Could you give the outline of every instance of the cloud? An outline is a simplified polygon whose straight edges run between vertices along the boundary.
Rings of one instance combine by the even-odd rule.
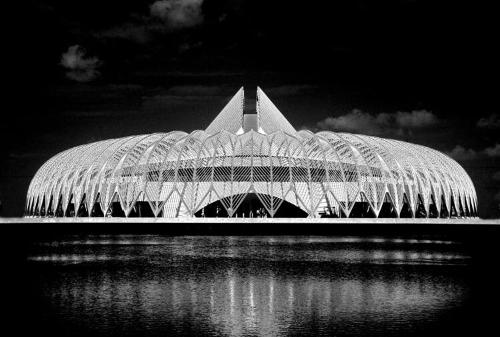
[[[163,20],[170,27],[174,29],[181,28],[192,27],[202,23],[203,19],[202,7],[203,0],[161,0],[153,3],[150,7],[150,13],[152,17],[157,17]]]
[[[424,110],[417,110],[409,112],[396,112],[395,119],[396,124],[403,128],[421,128],[431,126],[438,123],[437,117],[432,113],[428,111]]]
[[[362,131],[367,131],[371,130],[375,133],[380,133],[379,126],[380,122],[377,117],[368,113],[363,112],[360,110],[356,109],[351,112],[345,115],[337,117],[328,117],[321,121],[316,124],[321,129],[328,129],[338,131],[347,131],[351,132]]]
[[[500,181],[500,171],[498,171],[494,173],[492,177],[494,180]]]
[[[476,150],[468,148],[468,149],[460,145],[456,145],[452,151],[448,152],[448,155],[454,159],[463,161],[475,159],[480,156],[485,157],[483,156],[492,157],[500,157],[500,144],[496,143],[494,146],[488,147],[482,150]],[[499,175],[500,177],[500,172],[497,172]]]
[[[481,128],[494,129],[499,129],[500,127],[500,117],[496,114],[491,114],[490,116],[479,119],[477,123],[477,127]]]
[[[137,23],[127,23],[104,31],[96,34],[97,38],[115,38],[129,40],[141,44],[147,43],[150,39],[150,33],[151,27],[143,23],[135,24]]]
[[[98,38],[113,39],[122,39],[131,41],[140,44],[144,44],[149,42],[159,35],[168,34],[181,29],[196,26],[204,22],[202,6],[204,0],[160,0],[152,3],[149,7],[149,15],[133,15],[130,21],[93,34]],[[201,46],[201,42],[188,42],[179,46],[179,53]]]
[[[400,111],[393,113],[388,113],[372,114],[355,109],[348,114],[337,117],[328,117],[317,123],[317,128],[322,129],[369,134],[378,136],[391,135],[400,135],[411,134],[412,129],[424,128],[433,126],[438,124],[439,120],[432,112],[425,110],[416,110],[409,112],[404,112]]]
[[[101,61],[96,57],[90,57],[86,56],[86,51],[80,45],[74,45],[69,47],[67,51],[62,54],[60,63],[66,70],[66,77],[72,80],[79,82],[88,82],[93,80],[99,77],[100,73],[97,68],[101,65]]]
[[[471,149],[467,149],[460,145],[457,145],[452,151],[448,152],[448,155],[453,158],[457,160],[463,161],[475,159],[478,155],[478,154],[475,150]]]
[[[484,152],[487,156],[492,157],[500,157],[500,144],[498,143],[494,145],[496,146],[489,147],[484,150]]]
[[[188,42],[181,44],[178,48],[179,55],[199,48],[203,46],[203,42],[199,41],[195,41],[197,42]]]

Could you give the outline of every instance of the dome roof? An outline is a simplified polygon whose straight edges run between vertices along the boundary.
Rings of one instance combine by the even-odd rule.
[[[227,216],[234,216],[247,195],[256,194],[269,215],[275,217],[283,203],[290,203],[312,218],[326,214],[347,217],[370,216],[425,217],[477,216],[477,198],[471,179],[459,164],[447,156],[431,148],[400,141],[347,133],[296,131],[260,88],[257,89],[256,115],[244,115],[244,92],[242,87],[207,128],[189,133],[178,131],[141,135],[101,141],[76,147],[58,154],[49,160],[38,171],[28,188],[26,215],[58,216],[101,216],[109,214],[111,209],[120,207],[122,216],[137,215],[137,209],[146,206],[148,210],[144,216],[180,217],[196,215],[205,207],[217,201],[221,203]]]

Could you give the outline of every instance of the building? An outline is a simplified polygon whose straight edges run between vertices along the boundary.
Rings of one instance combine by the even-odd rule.
[[[245,106],[244,91],[242,87],[206,129],[190,132],[176,131],[135,136],[106,140],[75,147],[54,156],[41,167],[32,180],[27,195],[26,216],[59,217],[244,217],[477,217],[477,197],[472,181],[462,167],[449,157],[431,148],[400,141],[347,133],[298,131],[292,126],[261,89],[257,88],[255,107]]]

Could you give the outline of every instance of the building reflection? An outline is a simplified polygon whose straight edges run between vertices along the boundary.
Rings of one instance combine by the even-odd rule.
[[[210,250],[200,252],[200,247],[186,245],[179,239],[174,239],[171,244],[157,251],[155,245],[141,248],[143,253],[164,258],[168,252],[168,260],[149,261],[145,268],[141,262],[131,269],[128,254],[116,254],[108,250],[99,250],[93,255],[88,251],[59,253],[51,252],[31,257],[32,262],[62,264],[87,263],[94,268],[99,264],[106,265],[107,261],[124,264],[127,268],[100,268],[94,273],[84,268],[85,272],[58,277],[44,287],[53,306],[59,309],[64,317],[72,317],[82,324],[99,320],[101,328],[131,330],[169,328],[176,327],[180,329],[187,324],[201,327],[214,335],[241,336],[245,335],[266,336],[288,335],[310,324],[345,324],[351,326],[377,320],[391,320],[392,324],[403,324],[430,319],[440,310],[463,299],[464,286],[439,273],[439,268],[432,268],[438,273],[402,270],[400,264],[407,268],[415,264],[440,263],[464,258],[459,252],[377,247],[373,249],[355,249],[343,247],[327,250],[287,249],[290,240],[267,242],[264,252],[255,247],[257,240],[253,239],[243,243],[234,237],[220,243],[216,252],[213,244],[202,246]],[[222,259],[212,265],[200,264],[196,258],[201,254]],[[299,260],[298,265],[291,258]]]
[[[330,279],[326,277],[278,277],[272,273],[253,275],[242,274],[235,270],[231,270],[226,273],[209,278],[184,280],[177,278],[173,278],[166,282],[113,280],[107,275],[95,283],[90,280],[83,287],[71,288],[71,292],[59,294],[72,304],[74,310],[94,308],[107,313],[120,312],[133,312],[135,324],[146,325],[164,320],[182,322],[199,321],[200,325],[208,324],[223,335],[232,336],[252,335],[265,336],[285,335],[295,326],[316,320],[327,322],[348,319],[356,321],[378,316],[397,315],[418,319],[430,315],[448,302],[460,298],[461,288],[455,288],[451,291],[446,285],[428,282],[424,280],[378,279]],[[112,314],[101,318],[107,321]],[[80,318],[85,316],[85,310]]]

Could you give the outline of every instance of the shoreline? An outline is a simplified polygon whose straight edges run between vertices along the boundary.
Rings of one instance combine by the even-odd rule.
[[[318,219],[302,218],[192,218],[185,219],[157,218],[67,218],[0,218],[0,223],[7,232],[22,235],[38,236],[68,234],[88,235],[93,234],[150,234],[173,235],[344,235],[367,235],[402,236],[409,235],[418,236],[433,235],[468,238],[483,237],[487,240],[493,239],[500,240],[500,220],[462,219],[350,219],[344,218],[340,219],[322,218]]]

